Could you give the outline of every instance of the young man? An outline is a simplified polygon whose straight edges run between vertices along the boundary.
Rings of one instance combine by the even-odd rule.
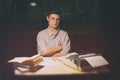
[[[45,29],[39,32],[37,36],[37,48],[38,54],[40,54],[44,56],[53,56],[58,57],[68,54],[70,50],[70,40],[67,32],[63,30],[62,31],[59,27],[60,19],[60,15],[59,13],[55,11],[51,11],[46,17],[46,19],[48,23],[48,28]]]

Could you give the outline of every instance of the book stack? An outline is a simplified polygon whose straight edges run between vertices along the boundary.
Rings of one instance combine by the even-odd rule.
[[[39,55],[35,55],[31,57],[16,57],[8,61],[8,63],[13,63],[14,68],[15,68],[22,72],[31,71],[32,71],[32,72],[37,70],[41,68],[41,66],[37,64],[39,64],[42,60],[43,62],[43,57]]]

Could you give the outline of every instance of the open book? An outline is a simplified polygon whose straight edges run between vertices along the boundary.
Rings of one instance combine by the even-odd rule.
[[[36,55],[35,55],[31,57],[16,57],[8,61],[8,63],[15,63],[20,66],[23,67],[33,67],[39,64],[43,59],[43,57],[38,54]]]

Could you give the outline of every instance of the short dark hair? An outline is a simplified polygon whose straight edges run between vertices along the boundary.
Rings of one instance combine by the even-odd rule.
[[[46,16],[48,16],[49,18],[50,14],[56,14],[60,16],[61,16],[61,12],[60,8],[54,5],[52,5],[47,12]]]
[[[48,16],[49,18],[50,14],[56,14],[60,16],[61,15],[59,11],[55,10],[50,10],[52,11],[48,12],[46,16]]]

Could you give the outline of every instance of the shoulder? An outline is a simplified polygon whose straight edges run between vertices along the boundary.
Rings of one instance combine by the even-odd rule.
[[[43,35],[47,35],[47,29],[48,28],[44,29],[38,32],[37,37],[42,37]]]
[[[60,35],[64,38],[69,37],[68,32],[64,30],[60,30],[59,34],[60,32],[59,36]]]
[[[44,29],[38,32],[38,35],[43,34],[45,34],[47,32],[47,28],[45,29]]]
[[[63,33],[67,33],[67,31],[61,29],[60,32]]]
[[[65,35],[66,34],[67,35],[68,34],[67,31],[61,29],[60,32],[60,33]]]

